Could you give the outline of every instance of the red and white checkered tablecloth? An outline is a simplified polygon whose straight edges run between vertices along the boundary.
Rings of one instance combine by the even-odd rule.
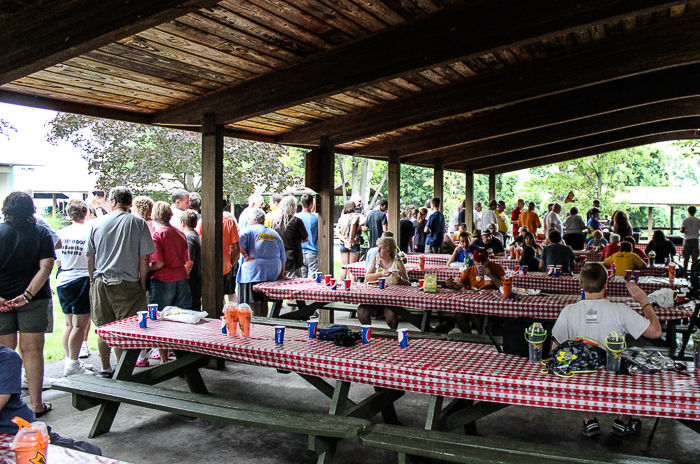
[[[196,325],[164,321],[149,321],[148,329],[139,329],[135,317],[97,328],[98,332],[109,345],[127,349],[150,347],[191,351],[231,360],[321,377],[404,391],[494,402],[552,408],[696,420],[700,420],[700,373],[689,366],[690,378],[673,373],[626,376],[619,376],[602,370],[591,374],[581,374],[568,379],[541,373],[541,366],[530,362],[525,358],[500,354],[491,346],[436,340],[409,340],[408,348],[400,348],[396,339],[373,339],[370,344],[359,343],[353,347],[338,347],[331,343],[308,338],[306,330],[286,329],[284,345],[274,344],[274,327],[253,324],[249,339],[230,337],[221,334],[219,320],[208,320]]]
[[[450,254],[426,254],[423,254],[425,257],[425,262],[426,266],[446,266],[448,261],[451,256]],[[420,260],[421,253],[410,253],[406,255],[407,263],[412,264],[418,265]]]
[[[602,262],[603,260],[603,254],[602,252],[590,251],[576,251],[575,249],[574,253],[576,257],[580,258],[585,256],[585,260],[587,261],[591,261]]]
[[[577,276],[548,277],[545,273],[530,273],[527,275],[515,275],[513,281],[513,285],[518,288],[537,289],[548,293],[571,294],[576,294],[580,295],[581,290],[580,281]],[[638,284],[640,288],[648,294],[653,292],[662,288],[670,288],[676,290],[680,289],[685,281],[678,279],[672,284],[666,279],[654,277],[640,277]],[[608,295],[625,297],[629,296],[626,286],[627,281],[622,277],[617,276],[608,281]]]
[[[409,263],[405,265],[409,278],[414,280],[423,279],[426,274],[436,274],[438,281],[443,281],[448,277],[452,277],[453,279],[457,279],[461,276],[462,270],[457,268],[453,268],[448,266],[437,266],[427,265],[424,272],[420,270],[419,265]],[[364,278],[366,273],[365,262],[358,262],[342,266],[343,268],[350,271],[356,278]]]
[[[392,306],[424,310],[475,313],[494,316],[556,319],[564,306],[580,301],[580,291],[575,295],[556,294],[544,296],[526,296],[508,300],[496,291],[456,291],[448,289],[439,289],[436,294],[426,293],[415,287],[392,285],[382,290],[377,287],[359,283],[352,283],[351,290],[347,291],[341,288],[333,290],[323,284],[317,284],[314,280],[296,278],[258,284],[253,288],[257,291],[261,291],[272,300],[293,299],[318,302],[341,302],[345,303]],[[656,313],[660,320],[674,320],[690,317],[693,309],[657,308]],[[641,307],[630,298],[610,297],[610,301],[626,303],[641,314]]]
[[[128,463],[101,456],[97,456],[79,451],[64,448],[52,445],[49,445],[47,452],[47,461],[51,464],[128,464]],[[0,464],[15,464],[15,453],[10,449],[10,445],[15,436],[10,435],[0,434]]]

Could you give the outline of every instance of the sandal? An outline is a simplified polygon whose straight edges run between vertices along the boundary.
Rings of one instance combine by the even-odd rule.
[[[52,404],[48,403],[42,403],[43,410],[39,412],[35,412],[35,417],[38,418],[42,417],[53,409]]]
[[[151,358],[149,359],[160,359],[160,354],[158,350],[152,350],[152,351],[149,357]]]

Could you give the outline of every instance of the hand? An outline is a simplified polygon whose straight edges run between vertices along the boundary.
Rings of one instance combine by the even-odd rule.
[[[445,282],[448,287],[452,285],[454,282],[453,278],[451,277],[447,277],[445,280]]]
[[[393,274],[390,272],[385,270],[380,273],[381,276],[386,278],[387,277],[391,276]]]
[[[18,308],[23,306],[27,304],[27,302],[22,294],[21,296],[16,297],[12,300],[6,301],[5,306],[11,308]]]
[[[626,285],[628,291],[633,299],[642,305],[649,303],[646,293],[633,282],[629,281]]]
[[[255,258],[250,256],[251,255],[245,255],[244,258],[244,262],[251,262],[255,260]]]

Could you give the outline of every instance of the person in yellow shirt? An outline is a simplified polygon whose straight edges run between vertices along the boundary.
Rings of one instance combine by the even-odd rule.
[[[508,240],[508,232],[510,223],[504,211],[505,211],[506,206],[505,202],[502,200],[498,202],[497,210],[498,230],[502,235],[504,239],[503,244],[505,248],[506,243],[504,242]]]
[[[538,215],[535,211],[535,202],[529,202],[527,210],[520,214],[518,221],[519,228],[520,227],[526,226],[531,233],[537,238],[537,229],[541,227],[542,225]]]
[[[272,194],[269,205],[271,210],[266,214],[265,218],[264,225],[271,228],[271,223],[277,213],[276,210],[279,204],[283,198],[281,194]]]
[[[620,251],[605,259],[604,264],[609,267],[613,262],[616,266],[615,273],[616,276],[625,276],[627,270],[643,269],[647,267],[645,262],[636,254],[632,252],[632,245],[628,242],[624,242],[620,244]]]

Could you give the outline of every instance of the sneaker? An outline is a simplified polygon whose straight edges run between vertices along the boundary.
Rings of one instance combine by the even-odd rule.
[[[89,347],[87,343],[83,343],[81,346],[79,353],[79,359],[81,359],[88,358],[90,355],[90,351]]]
[[[114,372],[110,369],[111,370],[101,370],[95,375],[98,377],[103,378],[107,378],[111,379],[113,376]]]
[[[80,367],[86,370],[94,372],[94,370],[95,370],[93,365],[84,363],[81,361],[79,361],[79,363]]]
[[[611,431],[612,434],[619,437],[623,437],[629,435],[635,434],[640,432],[641,428],[641,421],[637,419],[631,419],[626,425],[618,419],[616,419],[613,424]]]
[[[48,377],[43,377],[42,384],[42,389],[44,390],[51,389],[53,385],[57,380],[57,379],[52,378]],[[23,372],[22,379],[21,388],[24,389],[28,389],[28,382],[26,377]]]
[[[584,421],[582,429],[582,434],[587,437],[594,437],[599,435],[602,433],[600,427],[598,420],[595,418],[587,422]]]
[[[68,377],[74,375],[94,375],[93,371],[86,368],[80,363],[75,363],[72,367],[68,367],[64,368],[64,377]]]
[[[149,360],[148,358],[144,358],[142,359],[138,359],[135,364],[136,367],[149,367],[150,365]]]

